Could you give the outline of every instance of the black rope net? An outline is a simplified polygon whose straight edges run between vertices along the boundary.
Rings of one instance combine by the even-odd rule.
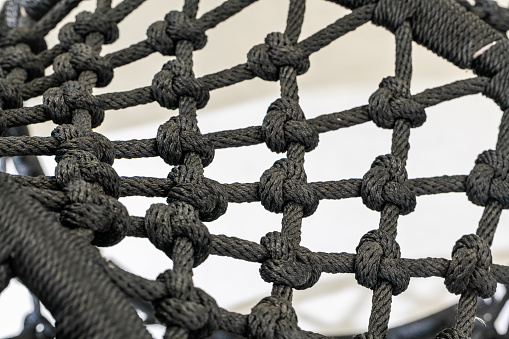
[[[197,79],[193,71],[193,51],[207,47],[207,31],[252,4],[256,0],[229,0],[198,18],[198,0],[186,0],[181,11],[171,11],[148,28],[146,39],[111,54],[101,54],[102,46],[118,39],[118,23],[136,9],[144,0],[124,0],[113,8],[110,0],[98,0],[95,12],[83,12],[59,30],[59,43],[48,48],[43,38],[81,1],[77,0],[10,1],[3,8],[0,36],[0,132],[1,157],[56,156],[56,176],[0,174],[0,292],[16,276],[45,304],[55,318],[57,338],[150,338],[132,303],[154,309],[155,321],[166,326],[165,338],[207,338],[219,330],[248,338],[321,338],[325,336],[300,329],[292,303],[292,291],[313,288],[322,273],[352,273],[360,285],[373,290],[371,315],[366,331],[355,338],[387,338],[392,297],[404,292],[414,277],[442,277],[449,292],[460,295],[454,321],[434,338],[471,338],[479,298],[491,298],[498,284],[509,284],[509,267],[493,263],[490,249],[502,210],[509,207],[509,42],[503,32],[509,29],[508,12],[491,1],[477,1],[476,5],[455,0],[330,0],[352,12],[305,39],[300,39],[306,0],[290,0],[286,30],[268,34],[264,42],[251,48],[244,63]],[[309,119],[299,105],[298,76],[310,70],[309,56],[369,21],[389,29],[396,38],[396,66],[394,75],[384,77],[366,105]],[[478,92],[494,100],[503,112],[496,148],[481,152],[469,174],[409,179],[406,169],[411,131],[426,122],[425,108]],[[413,212],[418,196],[464,191],[471,202],[485,208],[476,232],[462,236],[452,248],[452,259],[434,258],[409,259],[402,257],[396,237],[399,216]],[[303,165],[306,154],[319,146],[319,134],[369,122],[392,131],[392,145],[387,154],[378,156],[361,178],[308,183]],[[367,208],[380,212],[380,226],[361,237],[355,253],[318,253],[301,246],[302,220],[315,212],[321,200],[361,197]],[[261,279],[273,285],[271,295],[264,298],[246,315],[223,310],[209,294],[193,285],[193,268],[203,264],[210,254],[259,263]],[[196,113],[207,105],[211,91],[255,78],[280,83],[280,92],[258,126],[201,134]],[[224,184],[204,176],[204,168],[213,161],[215,150],[261,144],[282,156],[254,182]],[[154,139],[111,141],[92,129],[101,125],[106,112],[154,102],[178,114],[161,124]],[[126,237],[146,237],[172,260],[174,266],[151,280],[134,275],[103,259],[96,246],[113,246]],[[256,242],[210,232],[206,224],[221,217],[232,203],[260,203],[270,212],[282,214],[282,224]],[[420,44],[459,67],[472,69],[477,76],[410,95],[412,40]],[[93,88],[109,85],[115,69],[156,53],[170,56],[149,86],[116,93],[93,95]],[[112,166],[115,159],[161,157],[171,168],[167,178],[120,177]],[[168,203],[151,205],[144,217],[131,216],[117,198],[130,196],[165,197]],[[25,126],[51,120],[57,125],[48,138],[16,134]],[[43,104],[24,108],[23,101],[42,95]]]

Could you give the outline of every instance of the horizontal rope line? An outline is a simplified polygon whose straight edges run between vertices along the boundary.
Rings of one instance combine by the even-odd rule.
[[[211,254],[251,262],[262,263],[271,258],[268,252],[261,244],[235,237],[211,234]],[[418,258],[382,259],[381,265],[384,265],[383,260],[393,260],[397,262],[397,265],[405,269],[414,278],[421,278],[436,277],[445,278],[447,270],[452,260],[441,258],[429,258]],[[343,252],[339,253],[311,252],[306,248],[300,247],[300,250],[306,255],[310,257],[312,262],[319,267],[322,273],[340,274],[341,273],[355,273],[355,266],[356,254]],[[495,264],[491,264],[490,269],[498,283],[505,284],[509,283],[509,266]],[[137,281],[143,282],[144,288],[151,286],[150,290],[152,291],[150,296],[145,295],[144,298],[159,298],[158,291],[164,293],[162,288],[150,285],[160,284],[161,283],[139,277],[136,277]],[[118,268],[114,268],[116,274],[131,276],[133,275]],[[145,219],[138,217],[136,223],[142,225]]]
[[[319,50],[338,38],[370,20],[374,6],[368,5],[356,10],[316,33],[302,42],[302,45],[298,44],[305,54],[309,55]],[[38,96],[51,87],[57,87],[62,83],[53,75],[39,78],[24,84],[20,87],[23,95],[23,99],[26,100]],[[145,57],[152,53],[147,49],[150,47],[144,40],[121,51],[118,51],[113,54],[103,57],[111,60],[115,57],[120,57],[119,61],[113,61],[112,67],[118,67],[140,59],[127,57],[129,53],[141,58]],[[248,79],[240,79],[236,83]]]
[[[270,258],[269,254],[263,246],[257,243],[234,237],[229,237],[225,235],[212,235],[212,254],[231,257],[240,260],[260,263]],[[396,261],[398,266],[404,267],[412,277],[416,278],[437,277],[445,278],[446,273],[451,260],[440,258],[431,258],[427,258],[411,259],[410,258],[390,259]],[[342,273],[355,273],[355,262],[356,254],[344,253],[346,252],[338,253],[312,252],[306,249],[305,250],[306,255],[311,256],[312,262],[321,265],[321,272],[335,274]],[[505,284],[509,283],[509,266],[491,264],[491,271],[494,275],[499,283]]]
[[[145,177],[120,177],[121,186],[120,193],[122,197],[136,196],[155,197],[167,197],[174,184],[172,180],[168,179]],[[411,179],[407,181],[409,189],[418,196],[458,192],[465,192],[466,175],[454,175]],[[62,207],[68,202],[65,194],[61,192],[55,177],[46,176],[32,177],[16,175],[10,175],[17,183],[35,190],[40,196],[34,197],[44,203],[50,198],[55,207]],[[362,179],[344,179],[346,180],[316,182],[308,183],[309,187],[314,190],[320,200],[336,200],[349,198],[360,197]],[[242,183],[220,184],[225,192],[228,201],[234,203],[260,202],[259,189],[259,182],[254,183]]]
[[[454,82],[450,84],[427,90],[413,96],[414,101],[424,106],[428,107],[463,96],[479,93],[489,81],[489,78],[479,77]],[[8,137],[0,138],[0,156],[41,155],[54,155],[58,147],[58,142],[52,137]],[[368,113],[368,106],[365,105],[347,110],[323,115],[307,120],[320,133],[331,131],[364,123],[370,120]],[[259,144],[264,141],[261,134],[261,125],[233,130],[215,132],[204,135],[215,149],[246,146]],[[158,156],[155,138],[138,140],[114,141],[115,157],[119,159],[126,158],[127,159]],[[25,111],[28,115],[21,114],[25,109],[6,110],[8,126],[30,124],[31,120],[46,121],[45,109],[40,105]],[[139,96],[139,90],[135,90],[130,95],[128,91],[123,95],[132,98],[144,97],[143,93]],[[107,102],[113,106],[114,102],[122,101],[121,96],[111,96],[111,102],[109,96]]]

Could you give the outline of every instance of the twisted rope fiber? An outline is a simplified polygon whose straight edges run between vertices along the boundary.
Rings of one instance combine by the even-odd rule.
[[[300,329],[292,303],[293,289],[308,289],[318,282],[322,273],[351,273],[360,285],[373,290],[372,309],[366,331],[355,338],[387,338],[392,296],[404,293],[413,277],[442,277],[449,292],[460,295],[455,323],[437,334],[436,338],[470,338],[473,330],[477,297],[488,298],[494,295],[497,283],[509,284],[509,266],[492,263],[491,247],[502,210],[509,208],[509,43],[501,32],[507,30],[507,12],[500,7],[472,6],[462,0],[330,0],[353,11],[307,38],[300,39],[306,0],[290,0],[285,31],[272,33],[248,52],[245,63],[198,78],[193,73],[193,52],[207,47],[207,31],[248,7],[256,0],[230,0],[198,18],[198,0],[186,0],[181,11],[172,11],[147,28],[147,38],[124,49],[102,56],[102,45],[115,42],[119,34],[117,24],[142,4],[144,0],[124,0],[113,8],[110,0],[98,0],[95,13],[83,12],[59,30],[59,43],[49,48],[43,38],[81,1],[77,0],[24,1],[29,24],[21,24],[17,17],[3,24],[0,34],[0,131],[52,120],[57,125],[49,137],[9,136],[0,137],[0,157],[47,155],[56,156],[55,177],[0,174],[0,292],[16,276],[44,302],[56,320],[56,334],[62,338],[147,338],[151,337],[127,300],[128,296],[151,304],[158,322],[166,326],[165,338],[205,338],[220,330],[251,338],[322,338],[326,336]],[[386,76],[365,105],[308,119],[299,103],[298,76],[310,71],[309,56],[342,36],[370,21],[391,31],[396,39],[396,66],[394,74]],[[426,107],[479,92],[493,99],[504,112],[495,149],[481,152],[469,174],[409,179],[406,169],[412,129],[426,124]],[[418,196],[453,192],[466,194],[470,201],[485,208],[475,234],[465,234],[452,247],[452,258],[403,259],[397,239],[398,218],[414,211]],[[319,134],[370,122],[393,133],[390,154],[379,155],[361,178],[309,183],[303,166],[306,154],[319,146]],[[301,245],[302,220],[314,213],[323,199],[345,199],[359,196],[367,207],[381,213],[379,226],[361,237],[355,253],[313,252]],[[205,263],[210,254],[259,263],[261,279],[273,285],[271,294],[262,300],[245,316],[221,308],[209,294],[193,285],[193,268]],[[198,112],[206,106],[212,91],[255,78],[279,83],[280,91],[258,126],[201,134],[198,124]],[[282,156],[253,183],[220,183],[204,176],[204,168],[212,162],[216,150],[261,144]],[[161,124],[154,139],[113,141],[92,130],[101,124],[108,110],[116,110],[156,102],[177,114]],[[123,270],[99,256],[96,246],[113,246],[127,236],[147,238],[173,261],[173,268],[161,273],[156,280],[145,279]],[[267,233],[258,243],[209,232],[206,223],[218,219],[226,212],[228,203],[261,203],[268,211],[282,214],[281,230]],[[410,95],[413,40],[459,67],[472,69],[477,76]],[[172,56],[147,86],[124,92],[93,95],[93,88],[108,86],[115,69],[156,53]],[[167,178],[120,177],[113,168],[114,159],[160,157],[171,167]],[[128,196],[166,197],[167,204],[153,204],[142,217],[131,216],[117,198]],[[44,104],[23,108],[23,101],[42,95]],[[51,64],[55,73],[44,74]]]

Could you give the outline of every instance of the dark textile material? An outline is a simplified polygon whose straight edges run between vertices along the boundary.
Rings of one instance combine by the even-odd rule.
[[[207,31],[250,5],[256,0],[229,0],[197,19],[198,0],[185,0],[182,11],[169,13],[148,28],[146,39],[122,50],[102,55],[101,46],[115,41],[120,34],[117,25],[144,0],[124,0],[113,8],[110,0],[98,0],[95,13],[81,12],[74,21],[60,28],[58,45],[47,47],[44,37],[81,1],[77,0],[29,0],[7,3],[0,15],[0,132],[10,131],[0,138],[0,156],[21,158],[38,155],[54,155],[57,163],[54,177],[36,176],[24,169],[17,175],[0,174],[0,291],[16,276],[49,308],[56,320],[55,332],[59,338],[150,338],[132,305],[152,311],[156,318],[149,320],[166,326],[165,338],[219,338],[231,335],[252,338],[321,338],[325,336],[300,329],[292,301],[293,290],[311,289],[324,273],[352,273],[360,285],[373,290],[372,310],[366,332],[354,337],[376,339],[387,337],[392,295],[403,294],[414,277],[442,277],[448,291],[461,296],[454,320],[436,328],[435,338],[470,338],[473,330],[478,297],[488,298],[494,295],[498,283],[509,284],[509,266],[492,263],[491,248],[501,211],[509,207],[509,42],[501,32],[509,28],[507,10],[486,0],[471,5],[463,0],[329,0],[352,9],[351,13],[305,39],[299,39],[307,1],[290,0],[285,32],[273,32],[247,53],[245,64],[197,78],[193,71],[193,52],[207,47]],[[297,77],[312,70],[308,57],[368,21],[387,28],[396,38],[396,65],[394,74],[384,78],[365,106],[308,119],[299,103]],[[411,130],[426,124],[426,108],[450,100],[479,92],[493,99],[504,112],[495,149],[483,151],[464,175],[409,179],[406,168]],[[463,235],[452,248],[452,259],[432,258],[404,259],[396,238],[398,216],[413,213],[419,196],[463,191],[473,203],[485,207],[476,233]],[[308,182],[304,166],[305,155],[319,146],[319,134],[364,123],[392,130],[392,146],[357,178],[322,182]],[[381,212],[379,228],[365,233],[353,254],[313,252],[301,245],[301,220],[315,213],[322,199],[342,199],[360,197],[367,208]],[[205,264],[209,254],[260,263],[260,278],[273,284],[272,294],[260,300],[247,316],[224,310],[210,295],[193,285],[193,268]],[[280,97],[273,100],[259,126],[201,134],[196,111],[206,106],[214,90],[256,78],[280,84]],[[204,168],[214,160],[215,149],[263,144],[283,156],[261,175],[259,182],[223,184],[204,176]],[[110,111],[154,102],[179,114],[162,123],[153,139],[112,141],[93,131]],[[173,268],[161,273],[156,280],[148,280],[124,271],[100,256],[96,246],[113,246],[126,237],[146,237],[173,261]],[[270,212],[282,214],[281,229],[264,235],[259,243],[211,233],[205,224],[226,214],[228,203],[260,203]],[[411,95],[412,41],[419,43],[459,67],[472,69],[478,76]],[[151,85],[125,92],[93,95],[92,88],[108,86],[116,69],[154,53],[173,56],[153,78]],[[160,157],[172,167],[167,178],[120,177],[112,165],[116,158]],[[142,218],[131,216],[117,198],[136,195],[167,198],[167,204],[153,204]],[[31,137],[12,129],[51,120],[57,125],[50,137]],[[42,95],[43,104],[24,108],[23,101]],[[44,75],[51,64],[55,73]],[[29,16],[21,19],[21,6]]]

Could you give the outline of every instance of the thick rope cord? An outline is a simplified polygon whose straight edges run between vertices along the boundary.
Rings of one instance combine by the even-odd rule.
[[[102,259],[97,251],[87,243],[86,239],[62,227],[53,215],[44,210],[42,206],[28,196],[2,174],[0,179],[2,188],[0,195],[2,212],[1,217],[1,242],[8,245],[2,249],[2,258],[9,257],[8,264],[12,275],[20,278],[34,293],[38,295],[57,321],[57,336],[68,337],[92,338],[104,336],[110,338],[148,338],[141,321],[114,284],[108,278],[101,269]],[[22,205],[31,204],[30,212],[23,211]],[[124,320],[132,324],[128,330],[123,324]],[[80,313],[73,317],[68,317],[68,313]],[[85,304],[83,299],[85,295],[87,299]],[[106,298],[109,303],[103,303]],[[75,252],[73,256],[68,255]]]

